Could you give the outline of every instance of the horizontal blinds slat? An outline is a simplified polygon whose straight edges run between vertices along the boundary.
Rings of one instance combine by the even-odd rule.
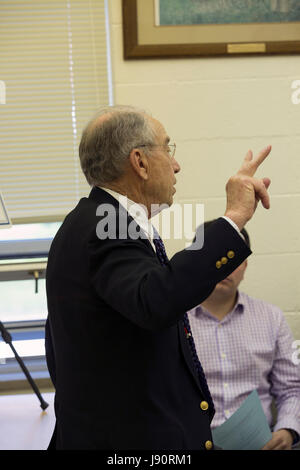
[[[32,202],[36,204],[49,205],[53,204],[54,200],[57,205],[57,201],[63,204],[67,201],[71,201],[73,203],[78,191],[73,190],[73,191],[66,192],[62,184],[60,188],[59,184],[58,187],[60,190],[60,197],[56,197],[56,191],[53,190],[52,192],[44,188],[44,192],[43,197],[37,199],[38,190],[30,192],[31,196],[26,199],[26,202],[19,201],[20,206],[22,205],[28,209],[28,202]],[[88,195],[88,187],[86,188],[82,188],[81,191]],[[22,192],[19,188],[16,192],[18,196],[22,195]],[[10,197],[9,200],[13,201],[13,200],[17,201],[16,194],[14,197]],[[49,197],[51,197],[51,202],[49,202]]]
[[[57,197],[57,193],[48,191],[45,190],[45,194],[41,197],[37,198],[36,194],[32,192],[30,197],[24,202],[19,200],[19,205],[24,207],[31,212],[32,210],[29,205],[33,203],[36,206],[40,204],[45,207],[50,206],[56,207],[58,203],[59,204],[64,205],[72,203],[74,207],[77,202],[78,195],[83,196],[88,196],[90,189],[88,186],[82,186],[81,188],[75,191],[71,192],[66,192],[63,187],[59,188],[60,190],[60,197]],[[11,197],[10,200],[15,203],[16,198]],[[21,191],[18,192],[18,197],[22,195]],[[11,216],[16,216],[13,212]]]
[[[37,85],[39,80],[45,81],[47,79],[54,80],[48,84],[53,86],[57,82],[64,82],[66,79],[66,71],[61,71],[61,63],[60,65],[56,59],[48,60],[44,67],[42,69],[42,61],[39,65],[39,67],[31,67],[28,65],[24,64],[24,75],[21,77],[15,76],[19,69],[20,68],[16,65],[17,57],[12,65],[3,63],[3,68],[1,71],[1,80],[11,80],[12,86],[16,89],[20,82],[28,86],[32,86]],[[94,65],[89,62],[95,59],[91,56],[86,56],[85,60],[81,62],[82,64],[78,70],[76,66],[73,67],[73,72],[76,71],[75,79],[79,82],[88,82],[94,79],[93,77],[89,77],[88,75],[92,70],[98,76],[106,77],[105,71],[101,69],[99,70],[93,70]],[[98,57],[97,64],[103,67],[107,64],[104,58],[101,62]],[[33,85],[29,85],[31,80],[33,80]],[[63,58],[62,62],[66,62],[66,58]],[[43,86],[43,82],[40,82],[39,86]],[[33,74],[35,78],[32,78]]]
[[[76,188],[72,191],[66,192],[65,187],[67,185],[57,185],[53,191],[49,191],[50,184],[49,186],[44,185],[43,188],[43,196],[37,197],[40,192],[29,187],[27,188],[30,193],[27,197],[25,203],[22,197],[21,197],[24,191],[20,188],[13,193],[6,199],[6,203],[10,202],[18,203],[18,207],[23,206],[31,211],[32,209],[28,204],[30,203],[48,205],[53,205],[57,204],[57,200],[64,204],[64,201],[71,201],[73,205],[77,196],[79,192],[85,195],[89,195],[89,187],[86,185],[82,185],[81,188]],[[58,189],[60,192],[59,198],[57,193]],[[51,198],[49,202],[49,197]],[[52,187],[54,186],[52,183]]]
[[[37,199],[38,192],[39,194],[38,188],[36,189],[29,186],[27,188],[30,193],[27,197],[26,202],[19,200],[19,205],[26,205],[28,201],[39,203],[44,200],[43,204],[45,203],[51,205],[55,201],[65,201],[67,194],[69,200],[69,195],[77,195],[78,191],[83,192],[86,196],[89,192],[89,187],[86,183],[85,185],[82,184],[80,188],[73,185],[73,188],[68,191],[66,189],[67,185],[60,184],[54,185],[52,180],[52,185],[48,185],[40,186],[39,189],[43,188],[43,195]],[[23,193],[23,189],[18,187],[6,200],[7,203],[10,200],[16,202]],[[60,194],[58,196],[57,192],[58,188],[60,190]],[[48,201],[49,194],[52,200]],[[71,188],[71,185],[68,186]],[[29,209],[29,206],[26,207]],[[53,188],[53,190],[49,189]]]
[[[42,42],[33,46],[31,41],[35,38],[28,38],[20,36],[19,38],[15,37],[14,40],[15,44],[12,44],[0,36],[0,41],[2,38],[2,50],[3,56],[5,60],[9,61],[15,56],[20,56],[18,46],[22,40],[23,46],[27,46],[25,53],[28,56],[33,53],[37,55],[40,54],[50,49],[50,46],[61,46],[61,41],[66,39],[60,34],[58,32],[53,38],[50,45],[48,38],[47,44]],[[78,46],[76,53],[80,54],[90,43],[89,38],[85,36],[79,36],[76,38],[72,37],[72,42],[78,41]],[[59,58],[61,56],[64,50],[57,52]],[[10,47],[11,51],[11,54],[8,54],[7,47]],[[102,35],[104,36],[97,38],[104,40],[106,36]],[[39,35],[36,35],[36,40],[39,40]],[[67,35],[66,31],[63,36]],[[45,62],[46,58],[42,57]]]
[[[20,87],[22,87],[22,95],[19,90],[13,94],[14,90],[10,90],[6,92],[7,100],[7,110],[11,106],[17,105],[20,100],[25,103],[30,98],[37,101],[41,98],[46,100],[54,96],[62,99],[64,101],[62,103],[58,103],[58,108],[63,107],[63,103],[70,103],[71,97],[69,93],[69,90],[66,86],[65,82],[62,83],[63,89],[57,90],[56,91],[54,87],[46,89],[45,86],[43,89],[31,87],[30,88],[26,86],[26,83],[20,81]],[[96,84],[96,79],[86,80],[82,83],[79,81],[80,77],[74,80],[74,93],[80,92],[90,84]],[[92,101],[92,97],[87,97],[88,102]],[[6,86],[10,87],[9,86],[9,80],[6,80]],[[2,110],[1,115],[4,115],[4,110]],[[89,73],[93,73],[92,68]],[[33,106],[38,103],[33,102]],[[64,93],[68,92],[67,97]],[[2,78],[5,80],[5,77]],[[56,84],[59,86],[59,83]]]
[[[39,166],[44,169],[51,168],[55,171],[60,169],[69,167],[70,163],[69,162],[70,158],[68,153],[64,154],[66,155],[61,155],[61,158],[44,158],[42,162],[40,158],[30,159],[21,155],[17,155],[14,160],[16,165],[18,165],[18,168],[22,169],[21,171],[27,170],[30,171],[35,168],[39,168]],[[3,161],[1,164],[1,173],[7,169],[11,169],[11,162],[7,161]],[[51,153],[43,152],[43,155],[47,157],[51,156]]]
[[[97,102],[95,102],[95,95],[93,100],[91,99],[85,100],[85,98],[80,96],[81,95],[80,90],[77,90],[78,97],[77,100],[78,102],[81,98],[82,104],[86,104],[85,109],[91,109],[92,105],[97,106]],[[13,112],[9,113],[10,110],[16,112],[17,109],[24,110],[24,114],[26,110],[26,103],[28,103],[28,99],[26,102],[25,100],[21,102],[20,107],[14,106],[14,107],[7,104],[6,109],[8,110],[8,114],[6,115],[13,117]],[[29,115],[29,119],[36,119],[36,117],[41,115],[35,109],[35,103],[32,103],[33,110],[32,111],[32,116]],[[55,112],[55,108],[56,104],[48,100],[45,100],[45,103],[51,107],[49,111],[51,112]],[[66,106],[68,106],[69,110],[69,117],[72,111],[71,106],[77,104],[72,102],[71,97],[68,102],[65,102]],[[76,111],[77,116],[80,116],[80,111],[84,112],[84,108],[83,110],[77,108]],[[0,112],[0,119],[2,119],[7,116],[3,115],[5,114]],[[107,93],[101,93],[101,97],[105,98],[107,95]],[[104,99],[99,102],[103,104]],[[62,109],[64,104],[62,103]],[[60,95],[55,95],[58,97]],[[27,110],[28,113],[28,107]]]
[[[16,194],[24,192],[24,187],[31,191],[27,196],[28,199],[32,198],[32,193],[37,193],[42,190],[43,194],[40,196],[44,198],[44,192],[53,193],[55,197],[60,198],[61,196],[60,194],[56,194],[57,188],[61,188],[62,192],[71,192],[74,194],[76,193],[79,187],[71,184],[77,177],[75,173],[71,174],[70,172],[69,178],[63,180],[56,177],[50,178],[51,177],[46,177],[37,184],[33,179],[28,179],[27,184],[18,183],[14,185],[10,185],[12,190],[8,198],[12,199],[16,199]],[[86,182],[81,185],[86,191],[87,186]],[[4,200],[7,202],[7,198]],[[22,203],[22,201],[19,202]]]
[[[34,38],[38,32],[44,32],[51,35],[56,31],[60,31],[61,29],[65,29],[69,22],[72,26],[71,34],[78,32],[83,35],[82,27],[86,25],[90,25],[91,23],[87,17],[86,10],[72,9],[71,15],[68,10],[54,10],[51,15],[46,17],[41,13],[40,15],[36,12],[23,13],[21,21],[16,21],[15,17],[11,15],[2,14],[2,5],[1,8],[1,18],[3,19],[3,23],[1,26],[1,34],[6,32],[10,34],[12,29],[22,28],[23,32],[30,32]],[[105,13],[99,12],[94,15],[94,21],[105,21]],[[35,31],[30,31],[30,26],[34,25],[36,26]],[[22,11],[18,11],[18,15],[20,15]],[[96,31],[96,35],[98,31],[104,31],[101,29]],[[77,18],[73,21],[76,14]],[[17,34],[21,34],[19,30]]]
[[[24,170],[23,174],[16,175],[15,173],[11,172],[3,172],[4,179],[10,177],[15,180],[11,183],[4,184],[7,188],[10,184],[13,187],[16,183],[20,187],[27,187],[30,183],[34,183],[34,188],[37,189],[38,187],[42,188],[47,181],[51,178],[52,181],[56,181],[57,185],[60,179],[62,183],[69,181],[71,183],[73,179],[72,175],[70,174],[68,180],[64,174],[57,174],[57,171],[51,172],[41,169],[42,170],[37,170],[26,173]],[[39,184],[36,183],[36,177],[39,177]],[[73,166],[69,166],[68,170],[71,171],[73,168]],[[26,181],[23,180],[26,179]]]
[[[105,14],[104,0],[61,0],[57,1],[33,0],[0,1],[0,79],[6,82],[6,104],[0,107],[0,186],[11,218],[21,220],[45,219],[46,214],[52,219],[56,216],[62,217],[77,203],[78,199],[89,194],[90,188],[81,171],[78,153],[78,145],[83,128],[99,106],[108,104]]]

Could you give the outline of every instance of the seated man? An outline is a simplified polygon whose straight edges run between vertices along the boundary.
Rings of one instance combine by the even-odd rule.
[[[216,411],[212,424],[212,428],[219,426],[237,410],[247,396],[256,389],[260,398],[264,411],[272,431],[272,439],[264,446],[264,450],[292,449],[292,445],[299,442],[300,426],[300,366],[293,363],[292,356],[293,350],[292,346],[293,338],[282,311],[277,307],[260,300],[252,298],[238,290],[239,284],[243,279],[247,264],[246,259],[235,271],[224,280],[218,283],[209,297],[201,304],[188,312],[197,352],[201,360],[214,403]],[[277,419],[273,427],[271,405],[274,399],[277,411]],[[242,233],[249,247],[250,243],[247,232],[243,228]],[[214,221],[204,223],[206,227]]]

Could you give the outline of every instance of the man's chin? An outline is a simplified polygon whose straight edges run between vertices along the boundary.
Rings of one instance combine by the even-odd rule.
[[[171,206],[173,202],[173,198],[172,197],[172,202],[166,202],[158,204],[151,204],[151,218],[155,216],[161,212],[162,210],[167,209]]]
[[[218,291],[222,291],[226,290],[227,291],[232,289],[232,281],[228,279],[224,279],[217,284],[215,288]]]

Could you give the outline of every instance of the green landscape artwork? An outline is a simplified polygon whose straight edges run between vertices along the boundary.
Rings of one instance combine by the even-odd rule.
[[[157,0],[157,5],[160,25],[190,25],[213,24],[256,23],[267,23],[290,22],[300,21],[300,0]]]

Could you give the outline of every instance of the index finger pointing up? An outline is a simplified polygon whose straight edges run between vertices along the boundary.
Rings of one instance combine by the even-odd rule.
[[[253,154],[251,150],[248,151],[244,159],[244,161],[238,173],[239,174],[247,175],[252,177],[255,173],[258,168],[265,159],[269,154],[271,150],[271,145],[268,146],[260,151],[258,155],[253,159]]]

